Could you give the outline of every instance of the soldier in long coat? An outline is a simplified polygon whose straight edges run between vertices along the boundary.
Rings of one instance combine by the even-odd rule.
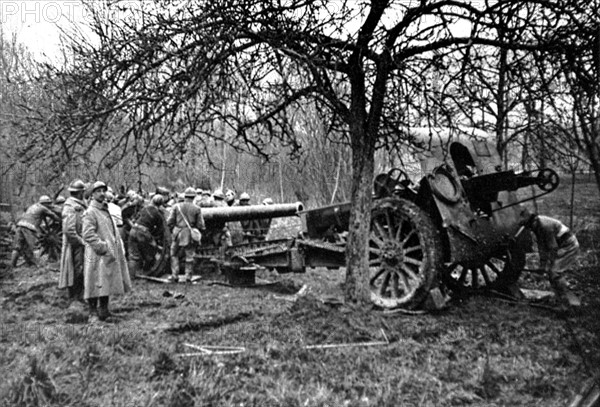
[[[62,230],[63,234],[60,264],[59,289],[67,288],[71,299],[83,300],[84,277],[83,274],[84,252],[84,241],[82,237],[82,218],[87,206],[83,200],[85,185],[82,180],[76,180],[70,185],[69,190],[71,196],[65,201],[62,213]]]
[[[108,309],[110,295],[119,295],[131,290],[131,281],[129,276],[123,243],[118,234],[117,228],[106,206],[105,202],[106,185],[98,180],[93,186],[90,204],[83,217],[83,231],[82,235],[85,242],[84,281],[84,298],[89,302],[91,314],[95,314],[97,309],[98,318],[103,321],[111,315]]]

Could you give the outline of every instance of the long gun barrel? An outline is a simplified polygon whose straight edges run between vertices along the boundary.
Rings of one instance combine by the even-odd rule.
[[[234,206],[230,207],[210,207],[202,208],[202,213],[205,221],[221,221],[226,222],[257,219],[262,219],[297,216],[299,212],[303,211],[304,207],[301,202],[292,203],[265,205]]]

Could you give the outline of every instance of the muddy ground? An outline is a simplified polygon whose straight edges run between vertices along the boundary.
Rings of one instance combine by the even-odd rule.
[[[560,311],[555,297],[534,303],[516,303],[495,297],[477,296],[454,300],[441,312],[413,315],[357,311],[342,305],[343,270],[310,270],[305,274],[282,275],[260,270],[256,288],[232,288],[207,276],[194,285],[167,285],[136,279],[134,291],[110,303],[115,317],[109,322],[89,321],[84,306],[67,301],[65,293],[58,290],[56,264],[36,269],[21,267],[12,272],[1,267],[0,304],[0,406],[443,406],[566,406],[585,380],[600,371],[600,288],[598,206],[597,192],[589,187],[579,202],[576,229],[584,247],[577,268],[568,278],[574,290],[584,301],[580,310]],[[561,193],[552,200],[539,201],[540,208],[565,220],[567,195]],[[550,289],[546,281],[536,274],[523,273],[519,283],[523,288]],[[293,296],[304,285],[304,296]],[[211,347],[213,354],[196,348]],[[315,345],[336,345],[323,348],[310,348]]]

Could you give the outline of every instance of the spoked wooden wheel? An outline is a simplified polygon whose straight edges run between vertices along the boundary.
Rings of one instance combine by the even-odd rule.
[[[60,258],[62,246],[62,226],[60,222],[50,219],[44,219],[40,226],[40,230],[38,242],[41,251],[41,255],[46,255],[49,261],[58,261]]]
[[[474,262],[456,263],[449,266],[443,273],[443,280],[447,287],[457,294],[471,294],[482,291],[489,290],[503,290],[509,285],[514,283],[518,280],[525,263],[525,253],[521,251],[516,251],[509,254],[507,250],[506,252],[481,262]]]
[[[435,228],[427,214],[410,201],[401,199],[387,198],[375,202],[372,214],[369,250],[370,283],[371,299],[375,305],[385,308],[414,308],[422,303],[430,289],[437,283],[437,272],[442,260],[442,248]]]

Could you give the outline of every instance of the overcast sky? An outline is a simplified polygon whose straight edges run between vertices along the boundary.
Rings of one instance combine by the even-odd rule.
[[[80,0],[0,0],[0,23],[6,34],[16,33],[18,41],[24,44],[38,57],[46,56],[51,59],[58,58],[60,47],[60,31],[58,27],[69,27],[72,23],[79,24],[85,22],[88,17],[85,8]],[[143,0],[125,0],[119,4],[134,10],[139,10]],[[112,8],[109,15],[115,19],[124,18],[122,9]]]

